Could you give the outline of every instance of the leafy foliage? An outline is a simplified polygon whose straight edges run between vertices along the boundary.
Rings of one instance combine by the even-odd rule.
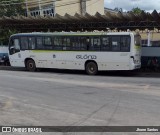
[[[10,1],[6,0],[0,0],[0,17],[5,16],[11,17],[10,16],[24,15],[24,9],[25,5],[24,4],[24,0],[15,0],[17,1],[13,0]]]
[[[144,11],[137,7],[135,8],[133,8],[131,12],[133,12],[135,14],[140,14]]]
[[[9,37],[13,34],[18,33],[18,31],[13,29],[14,30],[7,29],[9,28],[3,28],[5,29],[0,29],[0,36],[1,34],[0,39],[0,44],[3,45],[8,45]]]
[[[5,0],[0,0],[0,17],[6,16],[8,17],[13,16],[24,15],[25,11],[25,9],[24,0],[9,0],[11,1]],[[8,44],[8,40],[10,36],[11,35],[18,32],[19,31],[17,31],[13,29],[12,30],[8,28],[0,28],[0,44],[4,44],[6,45]]]

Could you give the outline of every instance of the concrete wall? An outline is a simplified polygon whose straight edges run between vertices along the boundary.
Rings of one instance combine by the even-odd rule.
[[[160,40],[160,33],[152,32],[151,31],[150,38],[153,42],[154,41]],[[145,40],[146,39],[148,39],[147,34],[145,31],[144,33],[140,33],[141,37],[141,38]]]
[[[60,1],[57,1],[55,4],[55,12],[58,14],[63,16],[67,13],[71,15],[75,15],[75,13],[79,13],[80,14],[81,13],[80,0],[64,0]]]
[[[28,1],[28,5],[27,3],[29,9],[32,8],[36,8],[37,7],[38,8],[39,7],[38,3],[39,5],[39,0],[26,0]],[[53,2],[53,0],[41,0],[40,2],[41,6],[45,6],[46,5],[54,3]]]
[[[86,12],[92,15],[93,15],[97,14],[95,13],[98,12],[103,15],[104,13],[104,0],[90,0],[92,1],[87,1],[86,7],[87,11]]]

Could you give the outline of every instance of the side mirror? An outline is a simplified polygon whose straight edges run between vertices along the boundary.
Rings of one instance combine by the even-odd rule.
[[[10,55],[11,55],[15,53],[15,49],[12,45],[9,49],[9,51]]]
[[[14,49],[13,45],[12,47],[11,45],[10,50]]]

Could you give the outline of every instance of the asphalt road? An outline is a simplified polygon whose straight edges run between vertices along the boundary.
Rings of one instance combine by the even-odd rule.
[[[136,75],[121,75],[114,73],[101,73],[96,76],[88,76],[83,73],[67,71],[66,72],[58,71],[28,72],[24,70],[6,70],[0,69],[0,125],[11,126],[137,126],[160,126],[160,76]],[[84,133],[58,133],[61,134],[86,134]],[[134,135],[138,133],[130,133],[132,135]],[[108,133],[112,135],[117,133]],[[91,133],[96,135],[99,133]],[[107,132],[102,134],[108,134]],[[125,135],[128,133],[122,133]]]

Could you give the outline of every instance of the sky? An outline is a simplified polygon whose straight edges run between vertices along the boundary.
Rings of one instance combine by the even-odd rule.
[[[125,11],[129,11],[133,9],[134,8],[139,7],[139,8],[148,12],[153,12],[154,9],[158,11],[159,13],[160,11],[160,0],[104,0],[105,2],[105,7],[113,9],[116,7],[121,8]]]

